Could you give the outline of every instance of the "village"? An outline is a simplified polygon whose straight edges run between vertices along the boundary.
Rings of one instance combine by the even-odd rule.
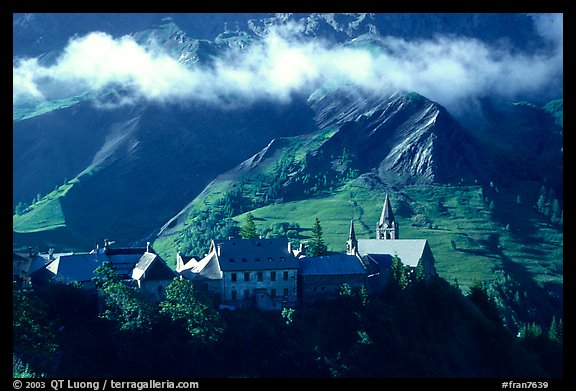
[[[234,309],[254,308],[261,310],[279,310],[297,307],[336,297],[344,284],[355,290],[365,288],[369,294],[377,294],[385,288],[391,278],[393,262],[399,260],[408,272],[409,278],[422,278],[426,280],[436,276],[435,259],[426,239],[400,239],[399,226],[394,216],[389,198],[386,194],[380,218],[376,223],[376,239],[358,239],[355,234],[354,221],[350,222],[346,253],[307,257],[303,243],[295,249],[287,238],[267,238],[245,239],[237,238],[213,239],[208,252],[203,258],[176,253],[176,269],[172,269],[154,250],[148,241],[146,247],[114,247],[111,241],[105,240],[102,246],[85,253],[55,253],[51,250],[47,253],[30,252],[13,254],[13,278],[25,286],[41,285],[53,281],[69,284],[79,284],[85,289],[97,289],[93,280],[97,268],[108,262],[119,277],[128,284],[136,286],[144,292],[151,302],[162,301],[165,288],[177,277],[189,279],[195,286],[216,299],[220,309]]]

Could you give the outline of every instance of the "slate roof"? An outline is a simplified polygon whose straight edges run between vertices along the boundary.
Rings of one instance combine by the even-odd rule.
[[[193,279],[200,276],[204,278],[211,279],[222,279],[222,274],[218,262],[217,255],[213,252],[201,260],[195,266],[187,270],[191,271],[186,275]]]
[[[331,255],[314,257],[306,257],[298,260],[299,265],[298,274],[301,275],[343,275],[366,274],[366,271],[358,258],[353,255],[348,255],[339,254],[335,255]]]
[[[182,264],[178,270],[181,274],[184,271],[191,269],[197,265],[200,261],[201,260],[194,256],[186,256],[180,255],[180,258],[182,262]]]
[[[63,255],[58,257],[47,266],[46,269],[53,273],[58,280],[67,283],[78,281],[79,282],[89,282],[94,276],[94,270],[104,262],[108,260],[105,256],[92,253],[90,254],[85,254]]]
[[[166,280],[174,278],[176,274],[173,270],[168,267],[164,261],[155,253],[146,252],[141,257],[132,270],[132,279],[140,279],[144,276],[148,279],[162,280],[162,279]]]
[[[61,255],[47,265],[46,269],[56,276],[54,277],[63,282],[89,282],[94,276],[94,270],[105,262],[109,262],[117,274],[122,278],[128,278],[141,279],[144,275],[146,278],[165,279],[171,279],[176,275],[157,254],[150,252],[146,252],[146,248],[127,248],[109,249],[100,249],[87,253],[69,254]]]
[[[222,271],[264,270],[277,269],[298,269],[298,260],[288,248],[288,239],[282,238],[280,239],[233,239],[213,241],[211,250],[215,251]],[[217,249],[219,245],[220,249],[219,256]]]
[[[49,254],[39,254],[31,255],[27,253],[14,253],[14,260],[20,263],[21,267],[22,267],[21,271],[29,275],[41,269],[50,263],[59,256],[64,255],[73,255],[72,251],[67,253],[57,253],[53,254],[51,260]]]
[[[107,258],[118,275],[125,277],[130,276],[135,265],[145,253],[147,249],[143,249],[139,251],[129,252],[113,252],[106,251]]]
[[[363,256],[369,254],[373,259],[375,255],[380,255],[387,254],[392,256],[397,255],[401,260],[403,264],[413,267],[417,266],[419,261],[423,256],[427,241],[426,239],[400,239],[392,240],[362,239],[358,241],[358,253]]]

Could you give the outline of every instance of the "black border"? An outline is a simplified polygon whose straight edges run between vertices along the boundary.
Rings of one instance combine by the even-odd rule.
[[[553,0],[534,2],[502,0],[498,2],[464,0],[456,3],[450,2],[429,1],[417,4],[397,1],[371,1],[361,4],[357,2],[337,3],[288,2],[267,4],[243,2],[222,3],[218,2],[199,2],[165,0],[156,2],[118,1],[79,2],[45,1],[3,2],[1,24],[6,31],[4,36],[12,36],[13,32],[9,28],[9,23],[13,13],[30,12],[66,13],[71,12],[138,13],[190,12],[194,13],[217,12],[283,12],[394,12],[426,13],[445,12],[496,12],[500,13],[517,12],[537,13],[542,12],[559,12],[564,14],[565,46],[569,48],[575,48],[572,30],[574,25],[573,14],[568,8],[569,2]],[[564,281],[564,379],[469,379],[465,378],[433,379],[201,379],[168,379],[176,382],[180,380],[198,381],[201,389],[237,386],[264,387],[268,388],[280,385],[292,386],[307,385],[305,386],[351,389],[358,387],[391,387],[391,389],[405,389],[415,387],[440,387],[445,390],[450,389],[461,390],[471,386],[483,389],[502,389],[502,382],[511,380],[516,382],[529,381],[546,381],[550,390],[576,388],[575,367],[573,360],[574,321],[572,311],[574,304],[574,258],[571,245],[565,247],[564,276],[568,277]],[[563,88],[568,97],[564,128],[569,130],[564,139],[564,166],[570,168],[571,150],[574,134],[573,117],[575,101],[571,98],[573,81],[569,71]],[[570,183],[564,186],[564,223],[565,237],[576,238],[572,231],[573,212],[571,202],[575,197]],[[1,155],[5,161],[3,167],[12,166],[12,150],[6,141],[5,146],[7,150]],[[574,69],[571,53],[563,58],[568,70]],[[6,220],[11,220],[12,210],[6,206]],[[11,362],[11,349],[4,349],[8,356],[6,362]],[[10,75],[9,70],[5,69],[1,75]],[[7,375],[12,385],[12,375],[9,371]],[[4,115],[6,122],[10,121],[10,115]],[[9,128],[8,122],[3,130],[7,133]],[[50,379],[46,379],[46,386],[48,390]],[[11,238],[11,233],[3,236]],[[91,382],[96,379],[84,379]],[[132,379],[139,382],[144,379]]]

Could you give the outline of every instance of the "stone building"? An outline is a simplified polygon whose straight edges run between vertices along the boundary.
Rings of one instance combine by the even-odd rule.
[[[286,306],[291,308],[297,304],[297,283],[298,261],[287,238],[281,239],[240,239],[212,240],[208,255],[196,263],[189,263],[191,268],[182,268],[179,274],[194,281],[196,286],[205,289],[212,295],[218,297],[221,307],[236,308],[256,308],[268,310],[279,310]]]
[[[54,281],[67,284],[78,283],[85,289],[96,289],[93,281],[94,271],[105,262],[109,263],[118,276],[127,283],[138,287],[154,302],[161,300],[165,288],[177,275],[152,248],[149,243],[144,247],[128,247],[114,248],[109,241],[105,241],[103,248],[98,247],[90,252],[74,253],[51,254],[46,264],[36,270],[31,274],[32,282],[37,285],[50,281]]]
[[[299,296],[299,302],[303,305],[315,302],[315,301],[335,298],[339,293],[343,285],[346,284],[354,290],[358,290],[366,285],[366,271],[360,259],[353,255],[336,254],[332,255],[313,257],[304,257],[299,260],[298,278]]]

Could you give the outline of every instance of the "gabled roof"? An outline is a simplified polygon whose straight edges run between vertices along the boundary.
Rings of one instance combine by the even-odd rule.
[[[333,255],[313,257],[305,257],[298,260],[299,265],[298,274],[301,275],[341,275],[366,274],[366,271],[358,258],[354,255],[350,255],[336,254],[338,255]]]
[[[215,252],[222,271],[264,270],[277,269],[298,269],[298,261],[292,252],[289,251],[288,239],[283,238],[281,239],[233,239],[212,241],[211,252]]]
[[[126,277],[131,275],[133,269],[140,259],[146,252],[146,248],[126,248],[122,249],[108,249],[105,253],[111,265],[118,275],[122,277]]]
[[[132,270],[132,278],[138,280],[145,276],[146,279],[159,280],[166,280],[174,278],[176,274],[173,270],[168,267],[164,260],[154,253],[146,252],[141,257]]]
[[[49,271],[54,274],[56,279],[66,283],[75,282],[89,282],[94,276],[94,270],[102,264],[103,262],[109,260],[104,256],[92,253],[93,254],[84,254],[64,255],[60,256],[50,263],[46,268]]]
[[[141,255],[146,252],[147,252],[147,248],[145,247],[136,247],[118,248],[106,247],[105,251],[106,255],[110,256],[125,255],[133,255],[137,254]]]
[[[358,253],[363,256],[366,255],[378,255],[387,254],[392,256],[397,255],[401,260],[403,264],[413,267],[417,266],[419,261],[424,255],[425,249],[427,245],[427,239],[398,239],[394,240],[362,239],[358,241]]]
[[[211,252],[194,266],[193,268],[189,269],[189,273],[185,274],[190,278],[195,278],[200,276],[207,279],[222,279],[222,273],[218,262],[218,258],[215,252]]]
[[[43,268],[54,260],[59,256],[66,255],[73,255],[73,252],[69,252],[65,253],[53,253],[51,259],[49,254],[40,254],[40,253],[31,255],[28,253],[13,253],[13,260],[19,263],[21,267],[20,271],[29,275]]]
[[[200,261],[201,260],[194,256],[189,256],[177,255],[179,256],[182,263],[179,269],[176,269],[180,272],[191,269],[197,265]]]

